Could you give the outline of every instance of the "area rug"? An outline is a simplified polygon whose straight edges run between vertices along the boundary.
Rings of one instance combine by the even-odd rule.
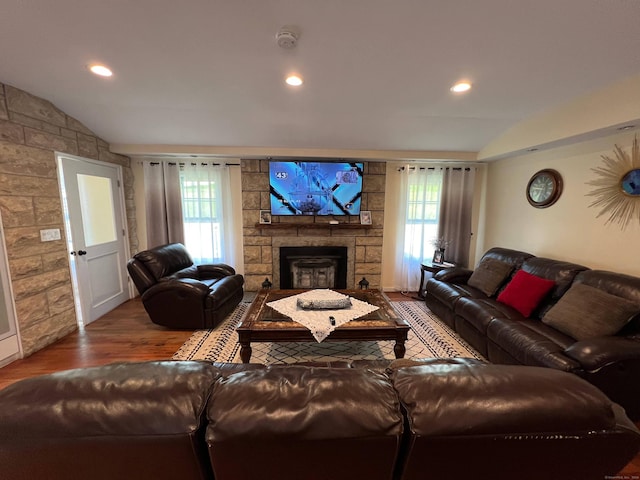
[[[394,359],[393,341],[366,342],[362,341],[344,342],[302,343],[296,342],[252,343],[251,363],[274,364],[285,364],[314,361],[321,362],[344,360],[365,360]],[[477,352],[429,310],[423,302],[407,301],[389,302],[401,318],[407,320],[411,327],[405,346],[406,350],[405,358],[438,358],[461,357],[474,358],[484,360],[482,356]],[[205,360],[213,362],[224,362],[241,363],[239,346],[236,328],[249,308],[250,303],[242,302],[215,330],[198,330],[189,338],[173,356],[173,360]]]

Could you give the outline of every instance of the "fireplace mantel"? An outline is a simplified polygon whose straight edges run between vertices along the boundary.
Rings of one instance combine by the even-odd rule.
[[[267,230],[274,229],[291,228],[293,227],[303,229],[324,229],[328,228],[335,229],[371,229],[373,225],[366,225],[355,223],[340,223],[336,224],[324,223],[288,222],[277,222],[279,223],[264,224],[256,223],[254,227]]]

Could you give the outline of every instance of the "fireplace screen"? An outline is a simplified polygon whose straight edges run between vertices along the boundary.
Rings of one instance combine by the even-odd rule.
[[[292,286],[294,289],[307,288],[335,288],[335,274],[337,266],[337,259],[327,258],[309,258],[295,259],[295,257],[290,257],[290,272],[292,280]]]
[[[280,289],[334,288],[339,289],[346,289],[347,252],[347,247],[280,247]]]

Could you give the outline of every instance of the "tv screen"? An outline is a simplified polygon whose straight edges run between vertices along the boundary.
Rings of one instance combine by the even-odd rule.
[[[363,163],[294,161],[272,161],[269,165],[270,191],[270,203],[272,215],[358,215],[360,211],[362,190],[363,168]]]

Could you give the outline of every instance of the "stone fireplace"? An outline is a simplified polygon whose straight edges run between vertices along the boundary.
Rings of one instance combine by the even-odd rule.
[[[371,288],[380,288],[382,253],[386,172],[386,164],[382,162],[364,162],[362,209],[371,212],[372,224],[362,225],[358,216],[298,216],[292,217],[273,215],[271,224],[260,224],[261,211],[270,209],[269,159],[241,159],[241,170],[243,218],[243,240],[245,291],[258,291],[266,279],[276,288],[293,288],[281,286],[281,247],[346,248],[346,260],[338,260],[345,255],[336,253],[308,254],[293,254],[298,257],[286,262],[286,276],[290,277],[291,262],[303,262],[293,265],[303,288],[313,288],[306,285],[314,285],[319,289],[336,281],[336,288],[355,289],[361,279],[365,276]],[[286,278],[284,285],[288,285]]]

